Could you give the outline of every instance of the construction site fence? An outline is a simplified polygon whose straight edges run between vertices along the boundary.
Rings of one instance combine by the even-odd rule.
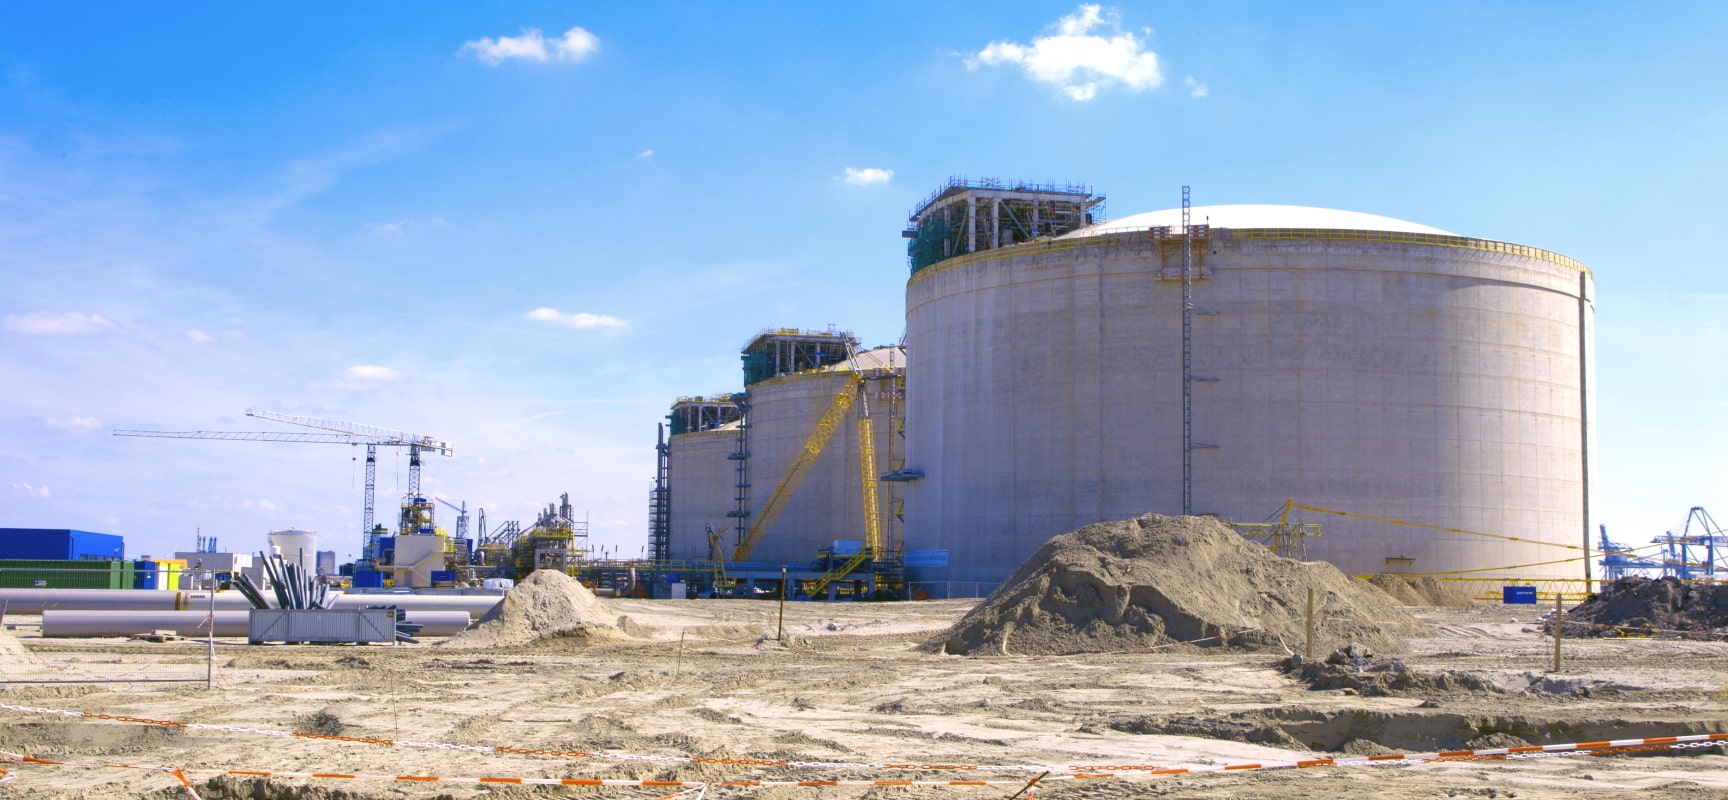
[[[986,597],[1000,586],[999,582],[941,581],[908,581],[906,585],[906,598],[913,600],[961,599]]]

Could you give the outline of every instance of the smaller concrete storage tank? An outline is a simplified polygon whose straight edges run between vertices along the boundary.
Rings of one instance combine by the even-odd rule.
[[[736,560],[740,543],[757,538],[746,548],[745,561],[806,566],[837,541],[864,539],[865,492],[860,463],[859,420],[868,406],[872,424],[871,444],[878,475],[900,467],[902,459],[897,430],[903,404],[904,352],[896,347],[857,352],[856,339],[846,332],[771,328],[751,340],[742,353],[746,391],[733,396],[743,410],[743,417],[708,429],[678,434],[669,438],[670,554],[674,561],[707,561],[716,550],[728,561]],[[878,535],[897,540],[896,487],[877,482]],[[843,394],[848,405],[822,442],[812,442],[812,432]],[[785,480],[800,453],[819,444],[819,453],[795,482]],[[783,502],[769,502],[784,482]],[[711,544],[709,530],[716,532],[719,541]]]

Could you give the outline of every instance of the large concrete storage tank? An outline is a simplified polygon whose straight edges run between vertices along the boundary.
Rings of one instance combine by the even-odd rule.
[[[1354,573],[1472,571],[1469,577],[1583,577],[1581,557],[1588,533],[1592,278],[1582,263],[1536,248],[1471,238],[1376,215],[1287,206],[1217,206],[1193,208],[1192,510],[1246,523],[1266,520],[1290,497],[1308,505],[1522,539],[1527,542],[1315,515],[1325,533],[1307,544],[1308,554]],[[919,267],[907,285],[908,412],[907,467],[924,475],[909,487],[905,509],[907,550],[947,551],[946,567],[920,568],[916,580],[996,583],[1050,537],[1092,522],[1182,510],[1183,387],[1182,217],[1172,210],[1123,218],[1064,235],[995,249],[973,244],[957,256]]]

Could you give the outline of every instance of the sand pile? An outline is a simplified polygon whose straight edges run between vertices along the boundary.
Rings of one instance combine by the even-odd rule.
[[[10,632],[0,629],[0,675],[9,676],[19,676],[39,673],[47,670],[46,662],[27,650]]]
[[[1303,648],[1306,589],[1315,589],[1316,650],[1324,652],[1355,642],[1383,652],[1402,650],[1404,637],[1425,635],[1426,628],[1377,592],[1323,562],[1300,562],[1279,557],[1210,518],[1149,515],[1137,519],[1092,525],[1053,539],[1021,565],[997,591],[929,645],[953,654],[997,655],[1062,654],[1127,650],[1184,642],[1290,654]]]
[[[1456,588],[1428,576],[1412,578],[1382,572],[1369,579],[1369,583],[1384,592],[1402,606],[1431,606],[1460,608],[1473,606],[1473,602],[1469,596]]]
[[[1702,638],[1728,638],[1728,584],[1687,584],[1674,577],[1655,579],[1628,577],[1611,582],[1592,599],[1566,612],[1564,634],[1570,636],[1616,636],[1629,634]]]
[[[627,620],[607,610],[596,596],[582,584],[559,571],[538,569],[506,594],[503,600],[468,629],[447,640],[440,646],[463,649],[476,649],[525,645],[553,637],[591,637],[617,635]]]

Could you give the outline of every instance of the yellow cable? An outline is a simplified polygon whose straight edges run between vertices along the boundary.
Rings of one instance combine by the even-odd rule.
[[[1499,539],[1508,541],[1557,547],[1574,550],[1586,550],[1580,546],[1515,537],[1426,524],[1333,510],[1297,504],[1291,501],[1286,508],[1384,523]]]

